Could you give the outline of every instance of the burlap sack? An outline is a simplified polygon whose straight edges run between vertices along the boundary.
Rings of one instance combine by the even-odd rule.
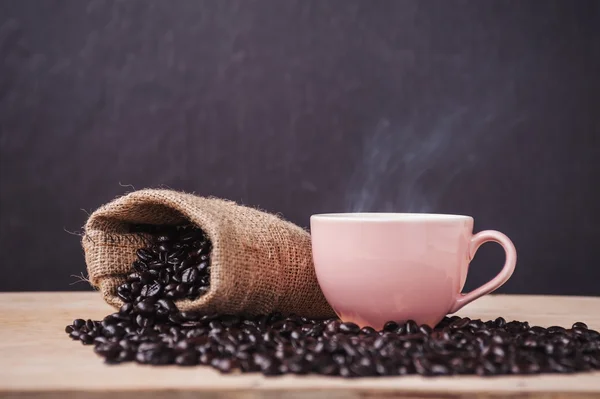
[[[106,302],[116,307],[121,306],[123,302],[116,296],[116,288],[125,281],[124,276],[129,273],[137,249],[146,245],[148,237],[131,231],[132,224],[175,225],[192,223],[203,229],[212,242],[210,288],[206,294],[195,300],[183,300],[176,303],[181,310],[255,315],[278,311],[313,317],[327,317],[334,316],[317,283],[312,260],[310,235],[303,229],[274,215],[216,198],[206,198],[169,190],[140,190],[121,197],[103,206],[91,214],[85,226],[85,233],[82,241],[91,285],[99,288]]]

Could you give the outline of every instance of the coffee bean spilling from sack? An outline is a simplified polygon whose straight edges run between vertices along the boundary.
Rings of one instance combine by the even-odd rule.
[[[138,249],[137,254],[137,260],[132,263],[133,272],[128,275],[127,282],[118,287],[117,294],[126,303],[134,303],[136,309],[142,313],[155,306],[158,298],[174,300],[185,298],[194,299],[208,291],[210,280],[210,272],[209,257],[211,246],[209,241],[201,230],[187,227],[165,229],[159,234],[155,234],[155,240],[149,247]],[[174,305],[170,302],[162,300],[161,304],[168,303],[171,309]]]
[[[210,281],[210,244],[201,230],[180,228],[156,233],[154,241],[148,248],[140,249],[126,283],[119,287],[118,295],[125,303],[119,311],[99,321],[77,319],[65,329],[72,338],[94,346],[95,351],[109,363],[132,361],[145,364],[209,365],[221,371],[261,372],[266,375],[313,373],[349,377],[416,374],[427,375],[474,374],[485,375],[553,372],[564,373],[600,369],[600,333],[590,329],[583,323],[576,323],[569,329],[558,327],[532,327],[526,322],[506,321],[502,318],[485,322],[457,317],[445,318],[435,329],[409,321],[403,324],[388,322],[381,332],[336,320],[313,320],[302,317],[273,314],[246,318],[232,315],[203,315],[192,312],[179,312],[173,301],[182,298],[193,299],[207,291]]]

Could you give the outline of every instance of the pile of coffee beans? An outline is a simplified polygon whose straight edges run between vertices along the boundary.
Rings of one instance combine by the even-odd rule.
[[[250,317],[230,315],[211,315],[179,311],[173,301],[182,298],[195,298],[207,291],[210,283],[210,243],[202,231],[190,227],[157,231],[148,247],[139,250],[126,283],[119,287],[118,294],[125,303],[120,310],[99,321],[78,319],[65,328],[70,337],[87,345],[94,345],[94,351],[109,363],[133,361],[144,364],[160,365],[175,364],[184,366],[209,365],[223,372],[261,372],[266,375],[315,373],[343,377],[380,376],[416,374],[427,375],[477,374],[482,375],[554,373],[600,370],[600,333],[590,329],[583,323],[575,323],[571,328],[530,326],[527,322],[507,321],[502,318],[486,322],[457,317],[447,317],[435,328],[410,322],[400,324],[390,321],[379,331],[335,319],[314,320],[292,315],[274,314]]]

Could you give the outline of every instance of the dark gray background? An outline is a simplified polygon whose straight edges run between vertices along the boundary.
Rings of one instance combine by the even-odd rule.
[[[600,65],[600,1],[284,1],[67,1],[0,0],[0,268],[0,290],[48,290],[87,289],[86,283],[70,285],[85,268],[78,237],[67,233],[79,231],[89,211],[132,188],[164,186],[224,197],[270,210],[306,227],[311,213],[364,210],[464,213],[476,217],[476,230],[495,228],[512,237],[520,253],[517,270],[502,292],[600,295]],[[467,287],[478,286],[498,271],[504,258],[501,250],[490,244],[482,249],[472,266]]]

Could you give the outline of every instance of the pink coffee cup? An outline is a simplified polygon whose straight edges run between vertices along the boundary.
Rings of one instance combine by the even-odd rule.
[[[446,314],[455,312],[472,301],[497,289],[507,281],[514,271],[517,257],[515,247],[508,237],[497,231],[483,231],[473,235],[473,218],[468,216],[434,214],[368,213],[315,214],[311,218],[312,247],[315,269],[319,284],[328,302],[342,320],[379,329],[389,320],[400,322],[413,320],[420,324],[436,325]],[[480,245],[489,241],[497,242],[505,249],[506,261],[500,273],[490,281],[469,293],[461,294],[466,280],[469,264]]]

